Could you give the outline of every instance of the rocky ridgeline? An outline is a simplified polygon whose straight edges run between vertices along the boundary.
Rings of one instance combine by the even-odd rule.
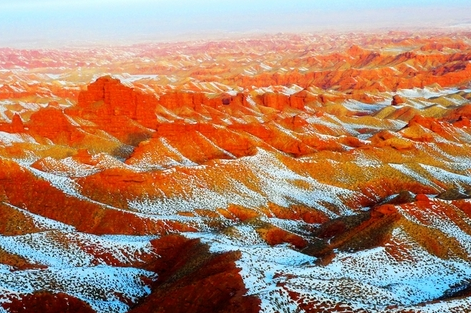
[[[469,35],[459,33],[459,39],[430,34],[414,37],[399,33],[372,36],[349,35],[335,40],[279,35],[269,39],[195,43],[184,48],[179,43],[165,45],[163,52],[148,45],[128,47],[136,62],[127,61],[128,54],[109,55],[109,50],[95,52],[96,58],[110,56],[110,68],[95,67],[96,72],[113,72],[113,65],[122,70],[142,65],[140,71],[157,72],[155,76],[106,75],[80,83],[74,73],[42,73],[43,83],[37,79],[51,56],[59,58],[60,52],[35,51],[23,56],[38,59],[30,64],[14,57],[15,50],[0,50],[0,63],[23,65],[28,73],[1,71],[6,83],[0,90],[3,108],[0,126],[0,235],[0,306],[11,312],[148,312],[154,310],[178,312],[266,312],[298,310],[320,312],[444,312],[469,308],[471,215],[470,188],[471,111]],[[62,67],[80,58],[87,59],[86,52],[74,52],[59,60]],[[222,57],[219,49],[228,49]]]

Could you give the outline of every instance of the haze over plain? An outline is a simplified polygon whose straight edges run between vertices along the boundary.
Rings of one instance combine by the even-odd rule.
[[[471,24],[468,12],[471,7],[469,1],[454,0],[445,2],[441,1],[356,1],[346,0],[324,1],[313,1],[303,0],[292,2],[278,0],[274,1],[216,1],[212,0],[198,1],[183,0],[175,1],[163,0],[155,1],[143,0],[89,1],[28,0],[26,1],[0,1],[0,46],[19,47],[57,46],[72,44],[96,43],[105,44],[138,42],[148,40],[172,41],[199,38],[218,38],[231,35],[271,32],[295,32],[329,30],[356,30],[390,28],[427,27],[459,27]]]

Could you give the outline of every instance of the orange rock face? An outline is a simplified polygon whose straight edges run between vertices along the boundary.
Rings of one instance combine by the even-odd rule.
[[[431,32],[416,33],[395,32],[374,34],[290,35],[285,34],[249,39],[156,44],[65,51],[0,49],[1,67],[0,168],[0,230],[0,307],[10,312],[329,312],[440,312],[444,307],[464,311],[469,308],[471,212],[471,143],[470,34],[465,32]]]
[[[146,127],[155,128],[156,124],[155,116],[150,108],[157,106],[157,100],[154,96],[145,94],[123,85],[120,81],[108,76],[97,79],[93,84],[89,85],[86,91],[82,91],[78,97],[78,102],[75,108],[79,116],[91,120],[102,118],[107,122],[113,122],[113,117],[120,116],[125,116],[133,120]]]
[[[394,95],[391,103],[393,105],[397,105],[401,104],[405,102],[404,99],[403,99],[398,95]]]

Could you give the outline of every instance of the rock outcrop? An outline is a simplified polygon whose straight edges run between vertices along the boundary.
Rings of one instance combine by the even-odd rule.
[[[391,100],[391,105],[397,105],[405,103],[404,99],[400,96],[398,95],[394,95],[392,101]]]
[[[280,35],[248,39],[185,43],[150,44],[89,50],[30,50],[0,49],[1,78],[0,97],[0,265],[0,310],[12,312],[278,312],[290,311],[331,312],[395,312],[468,310],[471,251],[470,153],[471,145],[470,34],[455,30],[448,38],[444,33],[410,33],[318,35]],[[96,79],[95,73],[116,73]]]

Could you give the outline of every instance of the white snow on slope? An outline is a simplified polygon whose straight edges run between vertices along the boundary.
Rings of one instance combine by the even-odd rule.
[[[399,313],[401,307],[408,307],[438,298],[452,287],[471,277],[471,267],[467,262],[457,259],[442,259],[430,254],[413,240],[400,227],[393,230],[393,236],[385,246],[412,247],[406,251],[411,259],[397,260],[389,254],[385,247],[379,247],[352,253],[339,252],[329,265],[323,266],[315,265],[315,258],[296,251],[286,244],[270,247],[260,241],[254,230],[249,227],[237,227],[237,231],[244,234],[238,240],[222,234],[206,233],[191,233],[185,235],[190,238],[198,238],[211,246],[211,252],[240,251],[242,255],[236,265],[242,269],[240,273],[248,290],[247,295],[255,295],[261,299],[261,312],[276,312],[281,306],[288,312],[303,312],[288,294],[288,290],[298,293],[306,304],[320,301],[348,303],[354,309],[365,309],[369,312],[384,312],[386,304],[397,304]],[[436,312],[433,304],[430,312]]]
[[[157,258],[150,243],[154,236],[123,236],[119,235],[99,236],[75,232],[53,231],[47,231],[38,233],[16,236],[0,236],[0,249],[21,257],[32,264],[45,265],[47,269],[31,270],[18,270],[12,271],[9,266],[0,268],[0,302],[7,301],[8,296],[19,296],[41,290],[45,290],[53,292],[62,292],[76,297],[90,304],[93,309],[100,313],[117,312],[115,313],[127,312],[129,308],[127,300],[134,302],[150,293],[149,287],[145,285],[141,278],[146,277],[153,280],[157,277],[155,273],[131,267],[120,267],[120,264],[128,266],[141,261],[141,257],[145,255]],[[116,265],[114,259],[121,263]],[[112,266],[107,264],[111,262]]]
[[[69,232],[75,231],[75,227],[47,218],[44,217],[36,214],[34,214],[24,209],[3,202],[3,204],[8,206],[20,212],[26,216],[27,217],[31,218],[36,227],[37,227],[43,230],[56,230],[71,231]]]
[[[85,177],[96,173],[100,171],[99,167],[86,164],[75,161],[72,157],[70,157],[59,160],[49,157],[44,158],[42,163],[43,167],[43,171],[57,176],[68,177]]]
[[[451,88],[445,89],[441,89],[425,87],[425,88],[402,89],[397,92],[400,96],[408,98],[422,98],[427,99],[455,93],[459,91],[456,89]]]
[[[36,140],[31,136],[27,134],[23,134],[9,133],[1,131],[0,132],[0,145],[9,146],[10,146],[15,143],[26,143],[37,144]]]
[[[142,254],[153,255],[152,248],[149,242],[150,237],[133,237],[129,236],[123,237],[117,236],[105,237],[75,232],[49,231],[44,232],[14,236],[0,236],[0,248],[6,251],[20,256],[32,263],[55,267],[74,267],[91,266],[94,264],[106,264],[106,259],[100,257],[95,255],[97,253],[103,253],[121,262],[129,264],[135,261],[139,261]]]
[[[465,191],[467,187],[471,185],[471,177],[466,176],[450,172],[444,169],[424,164],[419,165],[429,172],[433,177],[439,181],[455,185],[461,191]]]
[[[225,208],[232,204],[253,208],[266,207],[271,202],[284,207],[288,207],[293,204],[301,204],[318,209],[333,217],[338,215],[324,207],[323,203],[334,204],[342,214],[352,214],[351,210],[344,205],[342,200],[356,195],[352,191],[320,183],[309,177],[302,176],[290,170],[274,155],[259,148],[257,154],[253,156],[243,157],[236,160],[220,160],[212,166],[206,165],[193,167],[201,172],[196,175],[181,176],[175,183],[185,187],[185,194],[175,194],[171,197],[163,197],[149,199],[143,198],[128,201],[128,205],[139,212],[148,214],[165,215],[181,212],[191,212],[197,209],[206,209],[215,210],[219,208]],[[208,177],[228,177],[222,189],[209,188],[205,186],[214,186],[214,182]],[[255,173],[258,180],[254,182],[249,182],[244,180],[245,173]],[[228,176],[225,168],[230,168],[231,172],[237,169],[239,178]],[[308,187],[298,187],[296,182],[303,186]],[[257,188],[248,187],[255,184]],[[210,176],[207,171],[213,171]]]
[[[70,267],[52,268],[37,270],[23,270],[10,272],[6,270],[0,270],[0,302],[5,300],[10,296],[20,296],[23,294],[28,294],[38,290],[45,290],[53,292],[62,292],[73,296],[86,302],[98,313],[126,313],[129,309],[129,305],[124,302],[123,298],[134,302],[150,293],[150,288],[143,283],[142,278],[145,277],[155,280],[157,278],[154,273],[147,271],[130,267],[114,267],[103,265],[91,267]]]

